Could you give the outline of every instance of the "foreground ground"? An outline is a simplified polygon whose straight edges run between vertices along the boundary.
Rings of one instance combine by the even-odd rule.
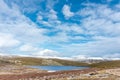
[[[53,72],[49,72],[42,70],[35,69],[24,66],[8,65],[4,66],[1,66],[0,69],[0,80],[120,80],[120,68],[108,69],[101,69],[95,68],[80,70],[63,71]]]

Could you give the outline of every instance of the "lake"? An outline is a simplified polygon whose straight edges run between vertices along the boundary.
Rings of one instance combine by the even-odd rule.
[[[80,67],[76,66],[30,66],[30,67],[39,69],[51,71],[55,71],[68,70],[77,70],[86,69],[90,67],[86,67],[78,66]]]

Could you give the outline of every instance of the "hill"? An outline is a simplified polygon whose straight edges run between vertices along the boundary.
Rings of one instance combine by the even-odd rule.
[[[14,63],[9,62],[11,61],[5,60],[0,59],[0,66],[12,64]]]
[[[70,66],[68,65],[75,66],[86,66],[89,64],[77,61],[64,60],[60,59],[57,59],[53,58],[55,59],[47,58],[49,59],[45,58],[41,58],[27,57],[13,57],[15,58],[10,58],[9,61],[16,63],[14,64],[28,65],[44,65],[42,66],[47,65],[54,65],[67,66],[67,65]]]
[[[118,67],[116,68],[120,67],[120,60],[116,60],[106,61],[107,60],[99,62],[98,61],[94,61],[94,63],[89,64],[89,63],[78,61],[67,60],[52,58],[42,58],[28,57],[4,57],[6,58],[1,58],[0,61],[0,65],[12,64],[27,65],[41,65],[42,66],[47,65],[45,66],[49,65],[53,65],[66,66],[88,66],[94,68],[113,68]]]
[[[90,64],[89,66],[93,67],[102,68],[120,68],[120,60],[114,60],[112,61],[105,61],[97,63]]]

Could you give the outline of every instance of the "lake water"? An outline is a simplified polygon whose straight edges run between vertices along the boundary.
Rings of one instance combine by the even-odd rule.
[[[86,69],[90,67],[84,67],[78,66],[80,67],[74,66],[30,66],[30,67],[39,69],[51,71],[55,71],[68,70],[77,70]]]

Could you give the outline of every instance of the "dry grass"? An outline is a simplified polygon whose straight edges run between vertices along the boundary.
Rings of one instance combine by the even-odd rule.
[[[12,58],[12,60],[17,60],[21,61],[21,64],[24,65],[44,65],[42,66],[47,65],[59,65],[64,66],[62,65],[67,66],[86,66],[89,64],[77,61],[64,60],[58,59],[50,59],[40,58],[26,57],[19,57],[17,58]]]
[[[109,69],[107,68],[120,68],[120,60],[117,60],[113,61],[106,61],[98,63],[95,63],[88,66],[94,67],[101,68]]]

